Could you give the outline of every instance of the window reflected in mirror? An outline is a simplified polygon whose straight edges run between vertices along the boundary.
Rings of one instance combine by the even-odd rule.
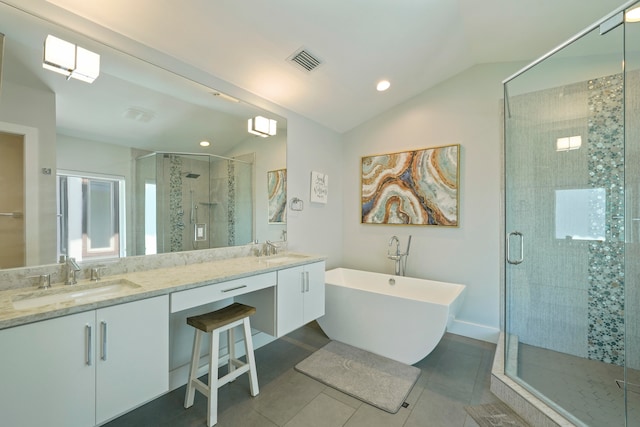
[[[125,204],[124,178],[119,177],[75,175],[61,170],[58,174],[58,203],[60,223],[58,237],[58,256],[63,255],[74,258],[78,261],[117,258],[124,255],[121,240],[126,239],[123,212]]]

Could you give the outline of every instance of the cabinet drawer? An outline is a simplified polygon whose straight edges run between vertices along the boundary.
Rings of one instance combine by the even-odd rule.
[[[194,307],[244,294],[276,285],[276,272],[271,272],[254,276],[222,282],[183,291],[175,292],[171,294],[171,313],[173,313]]]

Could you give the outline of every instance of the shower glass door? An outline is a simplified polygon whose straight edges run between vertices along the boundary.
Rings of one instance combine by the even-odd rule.
[[[623,26],[610,20],[606,25],[594,28],[505,83],[505,206],[506,212],[505,373],[578,425],[603,426],[625,426],[625,391],[618,386],[625,377],[625,210]]]
[[[628,426],[640,426],[640,287],[639,283],[640,273],[640,22],[626,21],[625,26],[625,160],[626,165],[625,176],[627,199],[626,226],[627,230],[625,256],[627,261],[625,265],[625,326],[626,330],[625,365],[626,370],[625,375],[626,405]],[[629,10],[637,8],[640,3],[635,3]]]

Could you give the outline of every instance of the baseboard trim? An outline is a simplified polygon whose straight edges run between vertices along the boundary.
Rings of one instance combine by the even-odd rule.
[[[468,322],[457,319],[453,319],[447,327],[447,331],[454,334],[492,343],[497,343],[500,335],[500,329],[485,325]]]

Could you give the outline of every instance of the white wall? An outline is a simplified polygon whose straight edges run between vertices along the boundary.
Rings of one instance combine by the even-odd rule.
[[[305,118],[291,113],[287,114],[288,134],[287,142],[288,200],[297,197],[303,200],[304,206],[303,211],[292,211],[289,204],[287,213],[289,244],[289,249],[304,252],[327,255],[327,269],[342,266],[343,206],[344,180],[343,176],[344,164],[342,139],[341,135]],[[327,204],[310,203],[311,174],[312,170],[328,175],[329,190]]]
[[[34,178],[32,187],[27,189],[27,196],[26,219],[31,222],[29,209],[35,209],[37,213],[37,232],[31,237],[32,233],[27,231],[28,264],[44,264],[55,263],[57,226],[56,219],[56,207],[55,172],[56,168],[55,153],[55,94],[43,88],[33,88],[15,84],[7,80],[4,75],[2,85],[2,92],[0,98],[0,122],[29,128],[36,129],[37,146],[33,151],[38,160],[36,164],[30,165],[35,170],[28,170],[27,174],[31,173]],[[52,170],[52,175],[46,175],[41,172],[44,167]],[[33,257],[29,256],[30,247],[35,247],[36,252]],[[36,195],[34,203],[29,203],[30,197],[35,191]],[[26,223],[28,228],[34,228]],[[31,182],[28,178],[27,185]]]
[[[407,266],[409,276],[463,284],[467,286],[465,300],[457,319],[453,332],[488,340],[496,340],[499,327],[500,267],[500,241],[501,140],[500,100],[502,96],[502,80],[517,70],[521,64],[492,64],[475,66],[410,100],[361,125],[344,135],[344,229],[343,242],[345,267],[381,272],[393,273],[394,263],[386,258],[389,240],[394,234],[399,237],[402,245],[406,245],[408,235],[412,235],[412,244]],[[361,224],[360,191],[360,169],[362,156],[447,145],[460,143],[459,227],[366,225]]]

